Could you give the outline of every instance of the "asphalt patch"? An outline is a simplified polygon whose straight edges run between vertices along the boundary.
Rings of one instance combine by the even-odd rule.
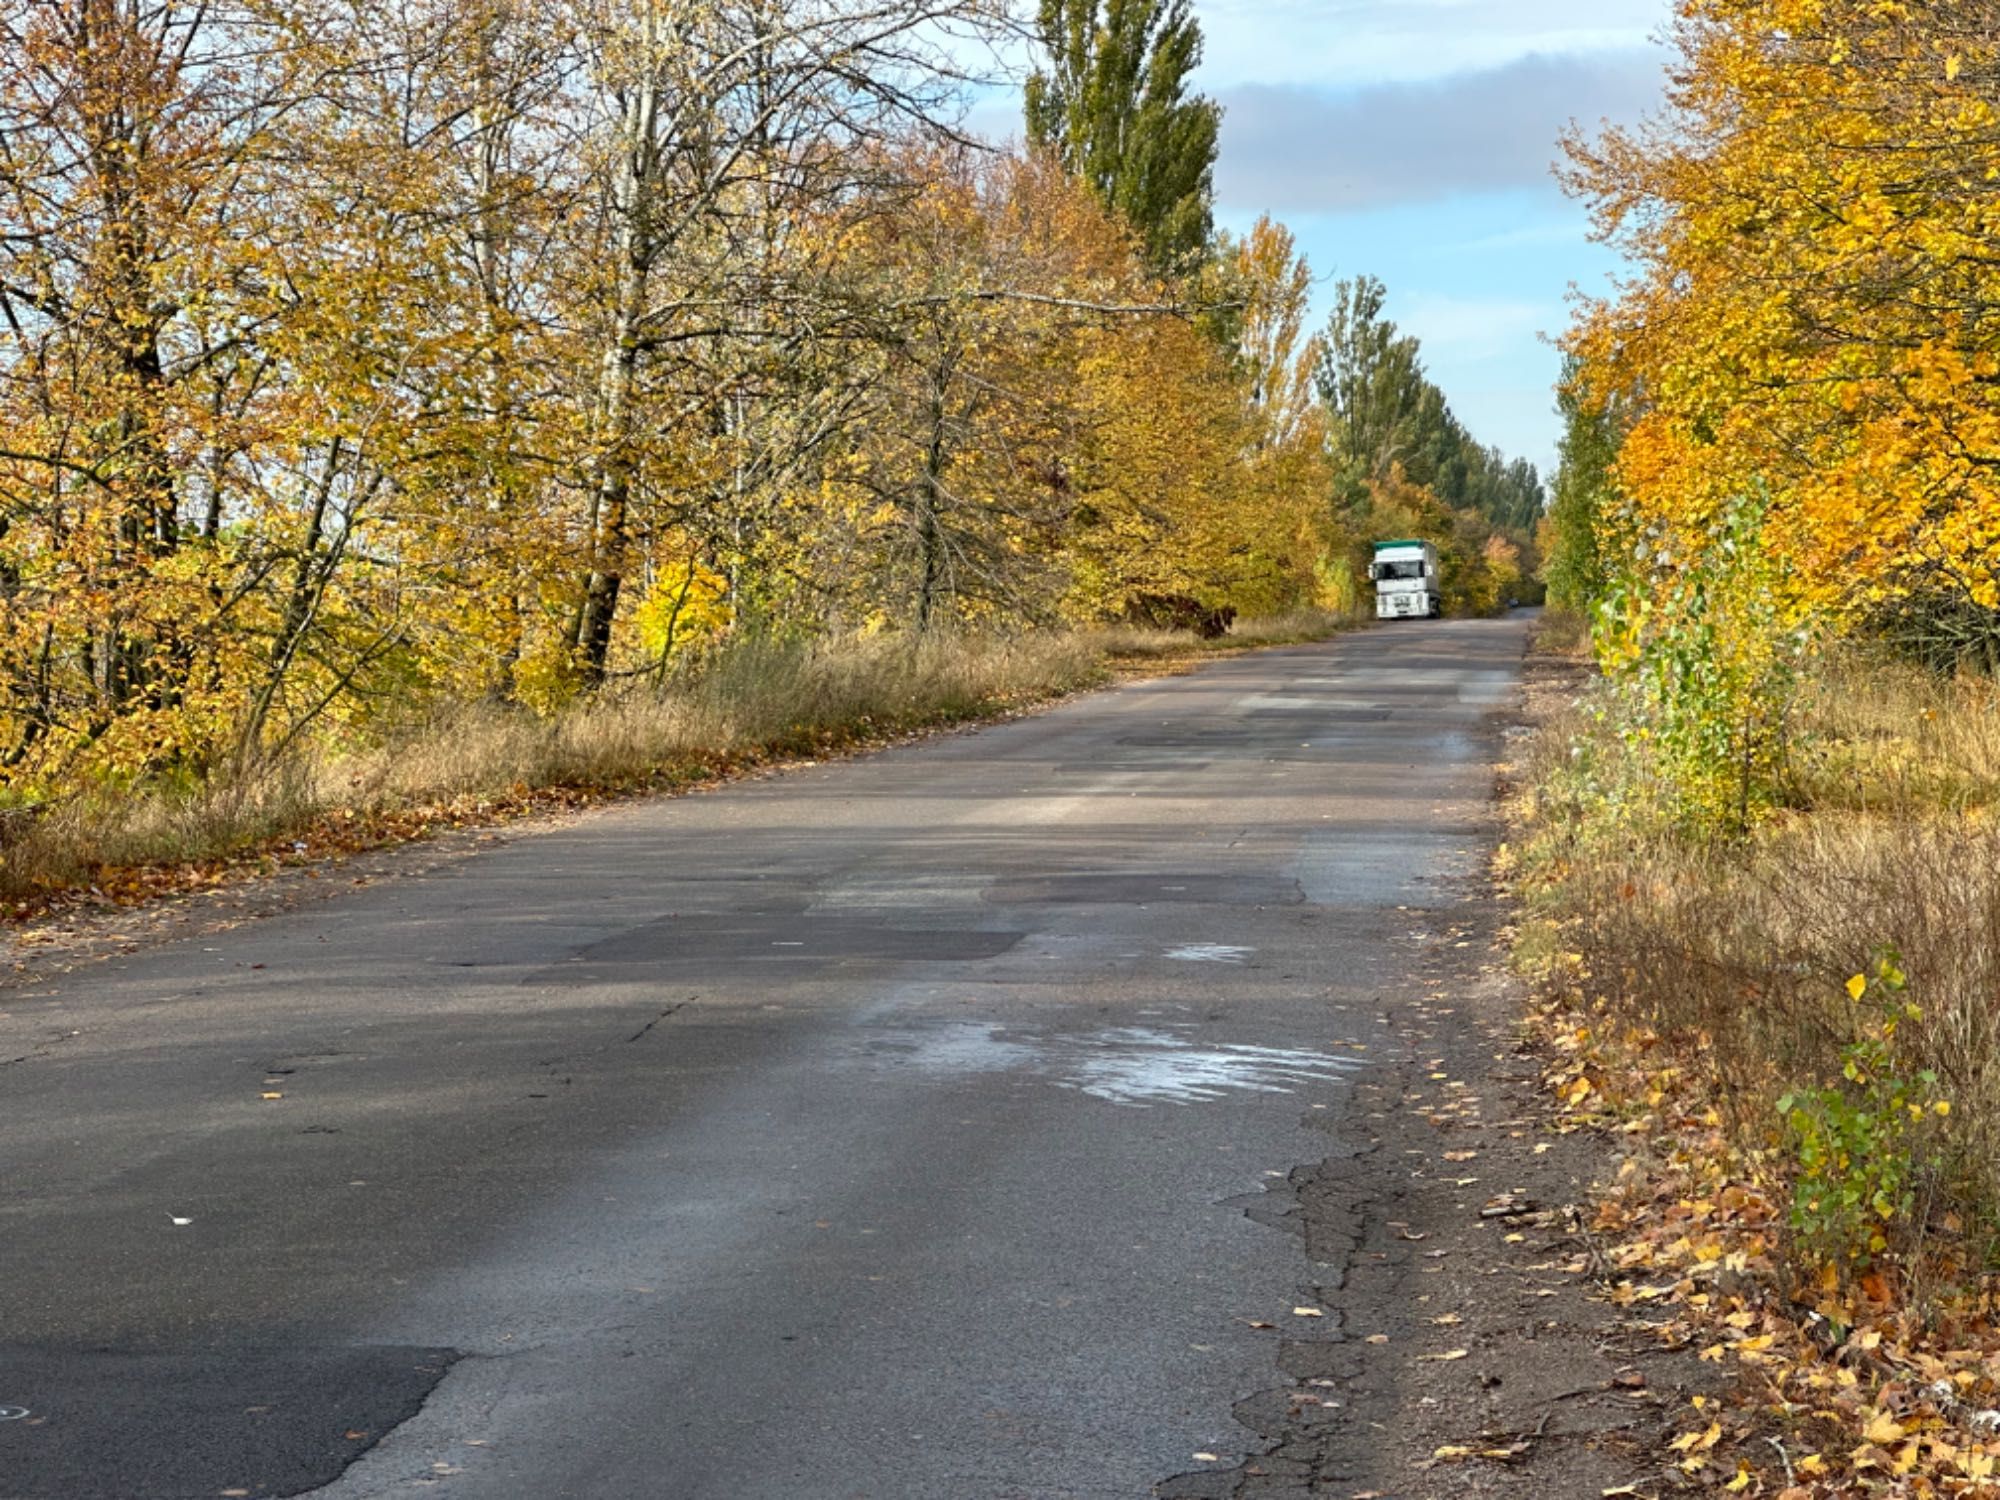
[[[832,961],[924,962],[967,962],[997,958],[1018,944],[1024,934],[1014,931],[896,927],[859,920],[854,914],[816,915],[757,913],[713,915],[698,913],[662,918],[601,941],[580,953],[581,962],[593,967],[642,966],[650,972],[721,971],[740,964],[817,964]]]
[[[182,1353],[50,1350],[0,1347],[0,1403],[27,1409],[25,1417],[0,1423],[0,1500],[212,1500],[219,1495],[294,1496],[328,1484],[391,1430],[416,1413],[457,1356],[453,1351],[405,1345]]]
[[[1103,872],[1019,878],[995,882],[986,892],[985,900],[1000,906],[1057,906],[1124,905],[1269,906],[1305,904],[1306,896],[1297,879],[1233,872],[1169,872],[1154,874],[1130,874]]]

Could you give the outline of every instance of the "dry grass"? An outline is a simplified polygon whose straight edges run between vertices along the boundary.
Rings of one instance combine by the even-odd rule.
[[[1304,607],[1275,615],[1238,620],[1220,638],[1204,639],[1191,632],[1119,625],[1103,627],[1082,633],[1086,643],[1112,663],[1192,662],[1217,654],[1321,641],[1365,623],[1367,617]]]
[[[1789,796],[1799,806],[1911,817],[1984,808],[2000,800],[2000,683],[1974,676],[1945,678],[1901,662],[1850,652],[1831,657],[1808,685],[1800,707],[1797,741],[1791,759]]]
[[[1937,1213],[1956,1208],[1981,1260],[1994,1254],[2000,1207],[2000,829],[1987,812],[2000,797],[2000,699],[1990,681],[1944,681],[1863,656],[1831,659],[1805,693],[1795,729],[1790,805],[1742,845],[1688,843],[1647,817],[1644,779],[1613,733],[1585,707],[1548,712],[1522,766],[1520,885],[1540,926],[1528,946],[1555,955],[1579,998],[1659,1031],[1675,1055],[1713,1075],[1717,1097],[1752,1146],[1777,1139],[1776,1099],[1790,1086],[1832,1083],[1869,1019],[1842,988],[1884,949],[1895,949],[1922,1017],[1898,1028],[1895,1065],[1910,1076],[1933,1071],[1953,1111],[1939,1130],[1945,1155]]]
[[[1532,632],[1532,650],[1543,655],[1580,660],[1588,658],[1591,650],[1590,620],[1585,615],[1551,606],[1544,609]]]
[[[1274,615],[1236,621],[1225,640],[1224,645],[1250,648],[1314,642],[1354,627],[1369,616],[1354,616],[1321,609],[1302,608]]]
[[[607,695],[551,720],[494,704],[448,705],[378,749],[337,757],[305,753],[193,788],[73,799],[11,826],[0,866],[0,896],[18,903],[69,888],[107,883],[115,872],[214,860],[343,819],[364,839],[397,836],[397,815],[474,803],[472,811],[526,803],[551,790],[615,791],[677,784],[713,775],[731,763],[856,745],[1040,702],[1103,680],[1103,649],[1081,636],[1052,633],[1011,637],[845,640],[811,646],[750,642],[724,652],[666,690]]]
[[[1346,622],[1314,613],[1246,624],[1223,642],[1199,642],[1192,634],[1112,628],[1087,632],[837,639],[810,645],[747,641],[717,654],[669,686],[606,694],[550,720],[497,704],[448,704],[378,748],[336,757],[312,751],[194,787],[71,799],[34,816],[0,821],[0,898],[26,911],[58,894],[95,886],[134,900],[157,888],[145,872],[179,871],[297,842],[301,851],[389,841],[423,831],[435,820],[477,821],[546,804],[564,793],[609,793],[687,785],[748,762],[850,748],[1033,705],[1106,680],[1123,662],[1162,667],[1224,649],[1324,638]]]

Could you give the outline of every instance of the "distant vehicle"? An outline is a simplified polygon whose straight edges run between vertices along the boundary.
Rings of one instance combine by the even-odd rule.
[[[1442,611],[1441,579],[1437,547],[1430,542],[1410,540],[1376,542],[1368,576],[1377,586],[1377,618],[1438,618]]]

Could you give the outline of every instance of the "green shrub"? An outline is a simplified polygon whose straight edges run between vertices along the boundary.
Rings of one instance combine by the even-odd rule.
[[[1920,1009],[1903,998],[1907,982],[1893,954],[1883,954],[1872,977],[1857,973],[1847,984],[1856,1011],[1856,1036],[1841,1051],[1841,1077],[1828,1085],[1794,1088],[1777,1101],[1795,1174],[1790,1222],[1808,1256],[1844,1271],[1864,1269],[1896,1243],[1911,1226],[1920,1182],[1937,1168],[1937,1153],[1931,1123],[1950,1111],[1932,1071],[1907,1072],[1895,1040],[1900,1023],[1920,1019]]]

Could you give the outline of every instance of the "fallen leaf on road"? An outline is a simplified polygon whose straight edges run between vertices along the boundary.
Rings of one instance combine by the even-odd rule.
[[[283,1093],[275,1091],[266,1091],[261,1093],[261,1099],[269,1101],[283,1099]]]
[[[1458,1360],[1468,1357],[1469,1350],[1461,1348],[1438,1354],[1428,1354],[1419,1356],[1419,1362],[1449,1362]]]
[[[1365,1342],[1372,1345],[1379,1345],[1386,1344],[1390,1341],[1388,1335],[1384,1334],[1374,1334],[1366,1337]]]
[[[1430,1320],[1436,1326],[1449,1326],[1458,1324],[1463,1321],[1458,1313],[1448,1313]]]
[[[1324,1315],[1322,1310],[1310,1307],[1299,1306],[1292,1309],[1294,1316],[1318,1318]]]
[[[1474,1159],[1479,1153],[1475,1150],[1461,1150],[1443,1153],[1443,1159],[1450,1162],[1462,1162]]]
[[[1220,1461],[1218,1455],[1210,1452],[1203,1451],[1192,1454],[1193,1459],[1197,1461],[1208,1462],[1216,1462]]]

